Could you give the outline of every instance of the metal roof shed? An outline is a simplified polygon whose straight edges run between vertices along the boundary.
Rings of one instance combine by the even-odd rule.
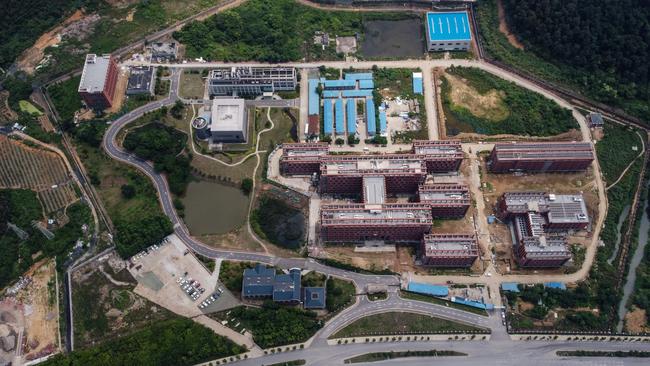
[[[413,93],[418,94],[422,95],[423,93],[423,78],[422,73],[418,72],[414,73],[413,74]]]
[[[366,99],[366,111],[365,109],[367,124],[367,131],[369,136],[374,136],[376,133],[376,126],[375,105],[373,99],[368,98],[370,99]]]
[[[339,98],[339,99],[336,100],[335,105],[335,125],[336,133],[337,135],[341,135],[345,133],[344,119],[344,115],[343,100]]]
[[[419,293],[427,295],[441,297],[445,297],[449,295],[449,291],[447,286],[439,285],[434,285],[422,283],[413,282],[409,282],[408,287],[408,291]]]
[[[381,111],[380,113],[379,111],[379,122],[380,134],[382,135],[386,134],[387,128],[387,117],[385,111]]]
[[[347,99],[346,103],[347,115],[347,128],[348,134],[355,134],[356,132],[356,100],[354,99]]]
[[[310,79],[308,82],[309,91],[308,98],[309,101],[308,106],[308,115],[320,115],[320,99],[317,91],[319,80],[315,79]]]
[[[345,79],[348,80],[372,80],[373,78],[373,74],[371,73],[346,73],[345,75]]]
[[[374,89],[374,84],[373,80],[367,80],[363,79],[365,80],[359,80],[359,89]]]
[[[323,103],[323,107],[324,111],[323,113],[324,117],[324,134],[327,135],[331,135],[333,131],[333,118],[332,103],[331,99],[325,99]]]

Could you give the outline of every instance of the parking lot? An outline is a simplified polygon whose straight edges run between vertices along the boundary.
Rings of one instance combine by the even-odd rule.
[[[223,285],[218,284],[218,273],[211,274],[175,235],[170,235],[162,245],[150,247],[147,251],[139,253],[132,258],[128,269],[138,282],[134,292],[180,315],[191,317],[197,316],[205,313],[224,310],[237,305],[239,301],[231,295]]]

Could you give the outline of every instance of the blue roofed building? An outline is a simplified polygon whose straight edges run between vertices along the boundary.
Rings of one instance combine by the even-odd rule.
[[[372,80],[373,78],[373,74],[371,73],[346,73],[344,77],[347,80]]]
[[[518,283],[514,282],[505,282],[501,284],[501,288],[504,292],[505,291],[516,293],[519,293],[520,291],[518,287]]]
[[[566,290],[566,286],[564,283],[560,282],[546,282],[548,283],[544,283],[544,287],[547,288],[563,290]]]
[[[426,14],[425,23],[428,51],[469,51],[471,42],[471,28],[467,11],[461,11],[459,12],[429,12]]]
[[[357,104],[355,99],[347,99],[346,103],[347,115],[347,130],[348,134],[356,134],[356,115],[357,117],[356,110]]]
[[[242,284],[242,297],[252,299],[271,298],[277,302],[300,302],[301,296],[301,273],[300,269],[293,269],[287,274],[276,274],[275,268],[269,268],[262,264],[257,264],[254,268],[244,270]]]
[[[489,303],[486,303],[479,301],[468,299],[461,297],[451,297],[451,301],[455,303],[463,304],[464,305],[473,307],[486,310],[490,310],[494,309],[494,305]]]
[[[423,76],[421,72],[414,72],[412,75],[413,89],[413,93],[416,94],[422,95],[423,93]]]
[[[439,297],[445,297],[449,295],[449,290],[447,286],[441,285],[435,285],[423,283],[413,282],[409,282],[407,289],[409,291],[427,295]]]
[[[365,114],[366,112],[367,131],[369,136],[374,136],[376,133],[376,126],[375,105],[373,99],[368,98],[367,100],[366,98],[366,107]]]
[[[341,135],[345,134],[344,115],[343,100],[339,98],[339,99],[336,100],[335,105],[335,127],[336,133],[337,135]]]
[[[362,79],[364,80],[359,80],[359,89],[374,89],[374,83],[372,79],[366,80],[368,79]]]
[[[383,136],[386,134],[387,130],[387,119],[386,112],[384,111],[380,111],[379,114],[379,130],[381,135]]]
[[[372,97],[372,90],[370,89],[367,89],[363,90],[345,90],[341,92],[343,98],[359,98]]]
[[[355,89],[357,84],[356,80],[321,80],[324,90],[338,90]]]
[[[323,115],[324,121],[324,129],[323,133],[326,135],[332,135],[333,129],[333,123],[334,123],[333,119],[332,100],[330,99],[325,99],[323,103],[323,107],[324,111]]]
[[[308,115],[320,115],[320,99],[317,91],[319,82],[319,80],[315,79],[309,79],[308,82],[309,93],[308,94]]]
[[[305,309],[324,309],[326,306],[326,292],[324,287],[305,287],[304,289],[303,304]]]
[[[341,93],[339,90],[323,90],[322,93],[323,98],[339,98]]]

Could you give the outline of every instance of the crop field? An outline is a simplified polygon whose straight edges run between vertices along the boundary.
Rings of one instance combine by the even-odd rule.
[[[21,189],[30,189],[36,191],[45,208],[48,213],[56,211],[75,201],[77,197],[71,178],[68,174],[65,164],[59,156],[52,152],[31,147],[3,136],[0,136],[0,176],[0,188]]]

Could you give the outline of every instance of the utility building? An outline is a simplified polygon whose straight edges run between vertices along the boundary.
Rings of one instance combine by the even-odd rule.
[[[497,143],[491,153],[488,165],[491,172],[498,173],[503,173],[519,171],[530,172],[564,172],[585,170],[590,166],[594,159],[594,152],[591,143],[575,142],[542,142],[538,143]]]
[[[260,95],[267,92],[290,91],[295,90],[297,83],[297,78],[295,68],[285,67],[234,67],[230,68],[220,68],[211,71],[208,79],[208,88],[210,96]]]
[[[444,267],[471,267],[479,255],[478,243],[475,235],[471,234],[430,234],[424,236],[421,243],[422,263],[426,265]]]
[[[421,185],[418,190],[419,201],[430,205],[432,209],[432,214],[434,218],[463,218],[470,206],[470,199],[469,188],[465,184],[442,183],[429,184]]]
[[[237,143],[246,142],[248,137],[248,128],[247,117],[244,99],[236,98],[215,98],[212,105],[210,130],[213,143]]]
[[[78,89],[80,96],[88,107],[97,110],[103,110],[112,106],[118,77],[118,68],[114,59],[108,54],[100,56],[93,54],[87,54]]]
[[[471,42],[471,28],[467,11],[460,12],[427,12],[425,19],[425,27],[427,39],[427,47],[428,51],[469,51]]]
[[[425,160],[428,173],[437,173],[458,171],[464,157],[460,141],[458,140],[438,140],[434,141],[420,140],[413,141],[412,152],[420,156]]]
[[[328,242],[360,242],[372,240],[401,241],[417,242],[427,233],[431,231],[432,221],[430,209],[427,205],[416,203],[407,203],[403,204],[385,204],[379,209],[367,209],[364,204],[334,205],[322,205],[321,210],[321,238]]]

